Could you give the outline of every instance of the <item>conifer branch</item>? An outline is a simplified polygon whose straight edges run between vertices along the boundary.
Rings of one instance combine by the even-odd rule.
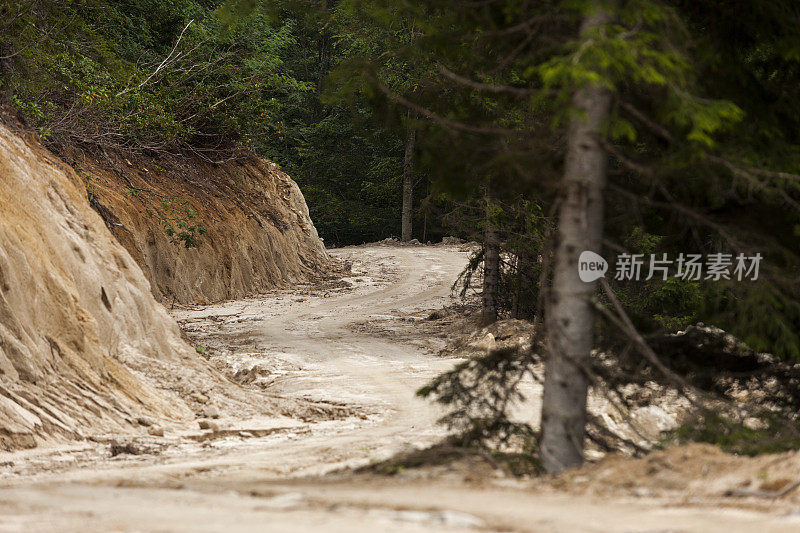
[[[533,94],[532,90],[523,88],[519,88],[506,85],[496,85],[475,81],[469,78],[460,75],[450,70],[443,66],[439,66],[439,72],[446,77],[462,85],[470,87],[477,90],[495,93],[504,93],[522,97],[527,97]]]
[[[501,135],[512,136],[520,134],[516,131],[511,129],[475,126],[443,117],[428,109],[412,102],[394,92],[378,81],[377,85],[380,91],[384,93],[389,99],[410,109],[438,124],[447,128],[464,132],[476,134]]]

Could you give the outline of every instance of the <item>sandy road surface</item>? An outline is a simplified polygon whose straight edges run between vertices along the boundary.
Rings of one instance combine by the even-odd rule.
[[[293,442],[290,455],[282,445],[268,451],[256,464],[252,456],[247,457],[248,468],[261,468],[285,475],[315,474],[323,471],[386,457],[404,447],[432,443],[444,433],[434,424],[440,413],[433,405],[414,396],[414,391],[434,376],[451,367],[456,360],[438,357],[424,348],[425,339],[398,340],[395,335],[377,334],[368,325],[396,322],[399,316],[407,329],[413,329],[412,321],[424,319],[430,311],[452,302],[450,286],[466,262],[467,254],[453,248],[376,246],[335,250],[332,255],[353,262],[353,275],[346,278],[356,289],[342,292],[315,291],[309,295],[285,293],[275,298],[239,301],[177,313],[177,317],[189,331],[211,332],[195,336],[196,341],[219,351],[237,352],[231,364],[246,367],[257,359],[270,368],[268,391],[278,394],[351,407],[360,415],[341,421],[315,422],[310,425],[311,434]],[[211,317],[232,317],[221,322],[218,318],[207,321]]]
[[[199,445],[177,440],[161,456],[131,459],[102,457],[96,449],[69,449],[0,458],[0,465],[38,461],[38,468],[0,478],[0,531],[451,531],[484,530],[554,532],[798,531],[800,522],[794,515],[678,504],[650,498],[606,501],[548,491],[534,481],[518,482],[505,480],[467,485],[444,478],[432,480],[340,476],[332,479],[315,477],[332,469],[369,463],[411,446],[421,447],[438,439],[443,431],[434,425],[437,409],[412,395],[421,384],[456,361],[438,357],[425,348],[432,340],[414,332],[414,321],[450,301],[450,285],[467,258],[465,253],[449,247],[367,247],[336,250],[333,255],[353,262],[352,289],[284,292],[264,297],[175,312],[194,341],[209,348],[213,361],[246,371],[257,363],[268,369],[260,378],[271,393],[340,405],[354,416],[327,420],[322,417],[300,421],[284,416],[267,420],[219,419],[221,427],[278,428],[272,435],[234,436]]]

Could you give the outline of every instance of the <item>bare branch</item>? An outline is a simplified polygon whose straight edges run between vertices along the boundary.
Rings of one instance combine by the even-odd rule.
[[[453,72],[443,66],[439,66],[439,72],[446,77],[458,83],[478,90],[495,93],[504,93],[522,97],[527,97],[534,93],[531,89],[520,88],[504,85],[497,85],[478,82]]]
[[[659,358],[637,330],[614,293],[607,280],[602,276],[599,281],[616,312],[617,316],[605,307],[596,302],[595,307],[613,323],[619,327],[633,342],[645,358],[671,382],[681,390],[692,392],[698,399],[705,394],[695,388],[661,362]],[[695,399],[687,395],[687,398],[696,406],[700,407]]]
[[[774,179],[780,179],[792,181],[800,181],[800,175],[786,172],[773,171],[752,167],[745,167],[739,166],[722,157],[710,155],[706,155],[705,159],[713,163],[719,164],[729,169],[732,173],[741,175],[746,174],[754,175]]]
[[[440,125],[451,129],[474,134],[504,135],[511,136],[517,135],[520,133],[510,129],[476,126],[471,125],[445,118],[424,107],[418,105],[395,93],[383,84],[378,81],[378,87],[389,99],[406,107],[414,111]]]
[[[758,176],[773,179],[779,179],[791,181],[800,181],[800,174],[768,170],[760,168],[747,166],[740,166],[720,156],[705,154],[704,159],[710,162],[723,166],[735,174],[740,175]],[[642,112],[628,102],[620,101],[619,106],[646,126],[661,139],[671,143],[675,141],[675,137],[665,127],[649,118]],[[624,164],[626,163],[615,154],[615,155]]]
[[[530,33],[532,25],[537,22],[542,22],[551,19],[542,15],[537,15],[514,25],[499,30],[482,32],[479,36],[498,36],[507,35],[519,32],[523,32]]]
[[[630,159],[619,151],[613,144],[601,138],[600,141],[606,151],[615,158],[625,167],[644,176],[652,177],[654,173],[653,169],[636,162]]]
[[[501,61],[498,64],[492,71],[494,72],[498,72],[504,69],[520,55],[530,44],[534,39],[534,35],[530,34]]]
[[[136,88],[141,88],[144,86],[167,65],[170,60],[177,49],[182,39],[185,32],[195,19],[191,19],[186,25],[181,32],[173,48],[168,55],[150,75],[141,83]],[[115,95],[115,97],[119,97],[131,90],[130,88],[126,88]]]
[[[667,129],[656,122],[650,119],[642,112],[629,103],[624,101],[619,102],[620,107],[645,125],[660,138],[670,143],[674,142],[674,137]]]
[[[731,235],[723,225],[719,224],[702,214],[684,205],[674,202],[660,202],[644,197],[640,197],[624,188],[609,182],[608,187],[615,192],[636,202],[641,202],[656,207],[672,210],[683,214],[701,224],[712,229],[718,233],[736,248],[744,249],[740,242]]]

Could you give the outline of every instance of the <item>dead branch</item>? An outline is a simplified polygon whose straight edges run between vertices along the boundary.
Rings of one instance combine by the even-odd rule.
[[[688,383],[680,376],[663,364],[658,356],[650,347],[638,331],[632,322],[614,293],[607,280],[603,277],[599,281],[616,312],[616,316],[605,307],[595,302],[595,307],[630,338],[645,358],[670,381],[679,389],[693,393],[686,395],[690,402],[697,407],[701,407],[696,398],[701,398],[705,394]]]
[[[530,89],[520,88],[504,85],[498,85],[479,82],[460,75],[451,71],[443,66],[439,66],[439,72],[446,77],[462,85],[473,88],[477,90],[495,93],[503,93],[521,97],[527,97],[534,93]]]
[[[173,48],[168,55],[146,79],[137,86],[137,89],[141,88],[144,86],[166,66],[176,51],[182,39],[185,32],[195,19],[191,19],[186,25],[181,32]],[[132,89],[129,87],[115,94],[115,97],[119,97],[125,94]]]
[[[608,187],[615,192],[632,200],[637,203],[641,202],[651,206],[675,211],[685,215],[701,224],[714,230],[735,247],[741,250],[747,249],[721,225],[702,214],[682,204],[655,201],[649,198],[640,197],[624,188],[609,182]]]
[[[792,181],[800,181],[800,174],[769,170],[756,167],[738,165],[723,157],[709,154],[706,154],[702,157],[707,161],[723,166],[736,175],[759,176],[772,179],[776,179]],[[648,117],[634,106],[628,102],[620,101],[619,105],[623,109],[653,132],[658,137],[670,143],[675,142],[675,136],[670,132],[665,127]]]
[[[706,155],[705,159],[713,163],[719,164],[725,167],[733,173],[740,175],[744,174],[755,175],[773,179],[777,179],[793,181],[800,181],[800,175],[786,172],[774,171],[753,167],[747,167],[739,166],[724,158],[718,156]]]
[[[674,137],[667,129],[656,122],[648,118],[645,114],[629,103],[624,101],[619,101],[620,107],[650,129],[657,136],[670,143],[674,142]]]
[[[485,135],[503,135],[510,136],[517,135],[520,133],[511,129],[476,126],[445,118],[426,108],[412,102],[394,92],[378,81],[378,87],[389,99],[410,109],[415,111],[421,115],[440,125],[450,129],[469,133]]]
[[[756,497],[770,499],[778,499],[800,486],[800,480],[789,484],[781,490],[773,491],[764,490],[742,489],[729,490],[722,494],[723,496],[734,497]]]

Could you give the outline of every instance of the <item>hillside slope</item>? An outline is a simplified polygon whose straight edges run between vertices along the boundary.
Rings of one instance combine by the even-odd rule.
[[[84,179],[32,138],[24,139],[0,123],[0,345],[0,450],[38,446],[43,443],[98,435],[142,433],[147,430],[136,422],[143,415],[182,428],[211,405],[222,413],[233,412],[240,416],[280,413],[287,408],[286,401],[249,391],[227,380],[182,340],[178,326],[153,296],[141,268],[107,228],[101,216],[91,208]],[[232,226],[228,238],[232,240],[238,235]],[[298,268],[287,273],[301,275],[304,271]]]
[[[0,448],[35,446],[36,438],[55,435],[75,437],[83,425],[119,429],[139,411],[180,419],[192,415],[188,407],[139,378],[120,361],[127,356],[180,360],[193,357],[189,348],[180,338],[178,327],[151,297],[148,284],[140,269],[104,226],[102,220],[91,210],[76,176],[35,143],[27,143],[0,124],[0,206],[0,412]]]
[[[296,183],[269,161],[253,156],[218,164],[209,163],[195,157],[155,158],[101,152],[93,155],[74,152],[62,155],[79,173],[94,207],[105,219],[108,227],[140,266],[151,283],[155,297],[166,303],[202,303],[241,298],[293,283],[311,281],[330,268],[330,260],[310,218],[305,201]],[[186,247],[187,238],[192,247]]]

